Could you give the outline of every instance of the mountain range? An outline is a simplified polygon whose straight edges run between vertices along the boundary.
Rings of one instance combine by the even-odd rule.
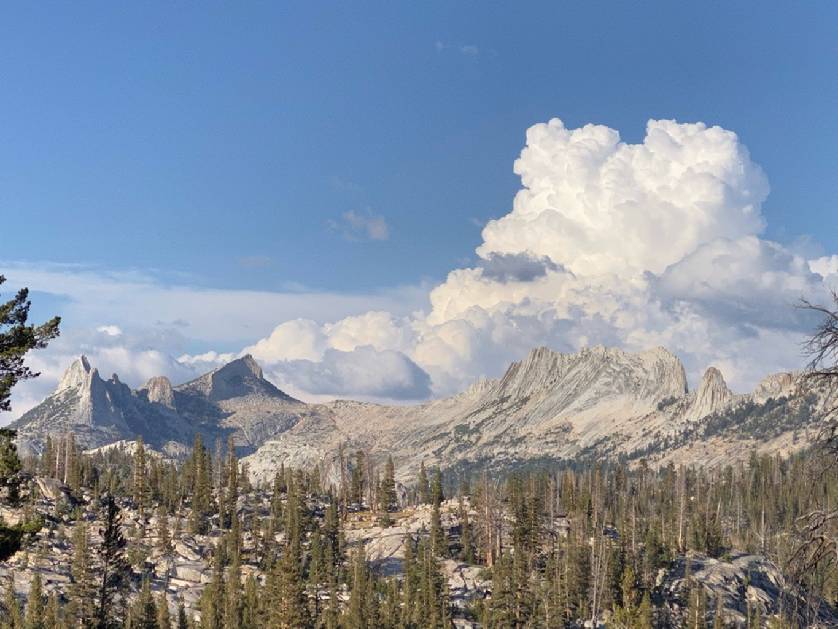
[[[47,436],[72,432],[84,448],[95,448],[141,435],[146,443],[171,457],[185,453],[199,432],[207,443],[231,435],[255,479],[269,479],[282,463],[293,467],[320,464],[332,475],[341,446],[347,454],[363,448],[375,461],[392,454],[400,477],[409,478],[423,462],[456,471],[515,469],[553,461],[644,460],[653,465],[678,464],[720,465],[748,456],[752,451],[787,454],[811,443],[819,429],[831,395],[788,372],[769,376],[749,394],[733,394],[719,369],[708,367],[696,391],[690,391],[682,362],[664,347],[637,353],[598,346],[565,355],[543,347],[532,350],[522,361],[512,363],[501,378],[480,380],[458,395],[417,405],[393,406],[345,400],[311,404],[292,398],[269,382],[252,356],[241,357],[192,381],[174,387],[166,377],[155,377],[135,391],[114,376],[105,381],[83,356],[71,364],[55,392],[12,424],[22,453],[41,450]]]

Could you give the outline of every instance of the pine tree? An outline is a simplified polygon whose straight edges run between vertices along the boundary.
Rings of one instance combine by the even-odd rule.
[[[223,625],[223,616],[225,601],[224,564],[224,544],[220,539],[215,546],[212,561],[212,579],[202,593],[200,601],[201,617],[201,629],[221,629]]]
[[[191,459],[191,466],[193,473],[192,500],[192,508],[189,528],[192,533],[205,533],[208,529],[208,521],[210,512],[211,494],[211,466],[210,457],[203,445],[200,432],[195,437]]]
[[[32,579],[28,596],[24,623],[25,629],[44,629],[45,617],[45,606],[43,594],[41,577],[39,572],[35,571]]]
[[[717,593],[716,598],[716,607],[714,615],[713,629],[723,629],[724,624],[723,611],[723,600],[721,595]]]
[[[16,446],[14,442],[16,435],[16,431],[4,428],[0,430],[0,491],[5,488],[7,501],[12,505],[16,505],[19,500],[19,487],[20,481],[19,474],[22,468],[21,462],[18,456]],[[2,393],[2,381],[0,381],[0,393]]]
[[[240,541],[236,540],[230,544],[231,548],[230,554],[231,558],[226,580],[226,588],[224,604],[223,627],[227,629],[239,629],[242,624],[241,570],[240,555]],[[236,525],[230,535],[231,538],[239,536],[238,527],[238,518],[234,517]]]
[[[178,602],[177,625],[177,629],[189,629],[189,622],[182,599]]]
[[[278,471],[275,475],[273,483],[273,489],[271,501],[271,516],[275,521],[279,522],[283,515],[283,510],[282,495],[284,491],[283,487],[284,481],[282,474]]]
[[[54,465],[55,455],[54,444],[51,435],[47,434],[45,441],[44,449],[39,462],[38,473],[43,476],[51,476]]]
[[[235,452],[234,440],[230,435],[227,445],[227,466],[226,478],[227,482],[225,496],[228,512],[224,514],[225,521],[227,526],[231,525],[236,516],[239,490],[239,476],[238,461]]]
[[[423,504],[427,504],[431,502],[431,497],[430,486],[424,462],[423,460],[420,465],[420,468],[418,480],[418,488],[419,502]]]
[[[363,505],[366,484],[368,480],[366,477],[366,454],[361,450],[356,451],[355,463],[352,468],[350,492],[350,501],[359,505]]]
[[[690,629],[704,629],[706,625],[706,596],[704,589],[701,585],[696,585],[691,588],[689,592],[689,603],[687,611],[687,622],[686,626]]]
[[[335,584],[331,583],[329,591],[329,601],[325,611],[323,621],[321,624],[326,629],[337,629],[339,626],[339,604],[337,590]]]
[[[23,363],[25,356],[30,350],[45,348],[48,342],[59,335],[60,318],[56,317],[40,325],[27,324],[31,303],[28,298],[29,292],[27,288],[21,288],[12,299],[0,305],[0,379],[0,411],[11,411],[10,399],[12,387],[19,381],[39,376]],[[0,286],[7,280],[0,274]],[[0,479],[2,479],[2,468],[0,468]]]
[[[262,593],[255,576],[252,572],[246,581],[244,591],[244,598],[242,608],[242,621],[241,625],[243,629],[256,629],[259,624],[261,613],[260,597]]]
[[[64,454],[63,477],[63,482],[75,491],[79,489],[81,480],[80,475],[80,453],[76,443],[74,433],[70,432],[65,437],[65,444],[63,450]]]
[[[430,535],[431,541],[431,548],[433,553],[438,556],[445,556],[447,553],[447,543],[445,534],[441,522],[441,516],[439,503],[434,501],[432,506]]]
[[[44,629],[58,629],[63,626],[60,605],[57,594],[53,592],[48,598],[44,616]]]
[[[653,625],[653,610],[650,596],[648,590],[643,594],[637,616],[638,616],[637,625],[638,629],[652,629]]]
[[[380,507],[382,511],[389,512],[398,509],[398,497],[396,492],[395,477],[395,470],[392,457],[389,454],[385,466],[384,475],[381,482],[380,493],[381,502]]]
[[[444,501],[442,474],[440,469],[437,466],[434,471],[434,474],[430,489],[431,495],[431,503],[438,505]]]
[[[156,619],[158,629],[172,629],[170,612],[165,592],[161,592],[156,601],[157,616]]]
[[[148,501],[147,472],[146,454],[142,436],[137,436],[135,444],[132,479],[133,479],[132,494],[133,500],[139,512],[140,517],[143,518]]]
[[[384,629],[399,629],[400,625],[400,608],[399,585],[398,579],[393,578],[387,580],[384,589],[382,601],[379,611],[379,625]]]
[[[157,517],[157,547],[165,561],[170,561],[174,551],[172,541],[172,537],[169,530],[168,520],[169,516],[162,504],[158,506],[156,515]]]
[[[23,625],[23,621],[21,614],[20,604],[15,593],[14,583],[14,579],[10,579],[8,582],[3,602],[5,614],[5,624],[8,629],[22,629]]]
[[[69,611],[70,621],[77,626],[87,627],[93,624],[94,612],[92,603],[95,590],[93,582],[92,570],[90,564],[90,553],[88,532],[85,522],[80,520],[74,528],[72,537],[73,555],[71,565],[71,582],[69,588]]]
[[[419,582],[420,576],[418,572],[413,539],[409,533],[405,538],[404,543],[405,549],[403,563],[403,573],[401,611],[401,626],[406,627],[410,627],[414,626],[414,619],[419,618],[421,612],[418,608],[418,600]]]
[[[272,629],[303,629],[311,625],[308,609],[307,600],[302,578],[301,561],[297,547],[293,544],[288,544],[285,549],[281,559],[276,565],[271,577],[272,582],[271,605],[268,626]]]
[[[346,615],[345,622],[347,629],[365,629],[369,626],[367,620],[366,613],[365,600],[367,595],[368,579],[368,570],[364,553],[363,547],[359,546],[353,555],[352,564],[352,578],[350,598]]]
[[[639,616],[639,609],[637,587],[635,575],[631,565],[628,564],[623,568],[620,586],[620,598],[621,604],[616,604],[613,613],[615,622],[618,626],[633,627],[638,622]]]
[[[129,573],[129,567],[124,555],[126,543],[121,530],[122,518],[120,510],[112,496],[107,496],[104,501],[103,510],[103,518],[104,528],[100,530],[102,541],[97,551],[100,571],[96,607],[96,622],[98,629],[104,629],[116,625],[121,617],[122,595],[126,585],[126,578]]]
[[[461,536],[462,550],[461,557],[464,562],[469,563],[475,563],[475,558],[473,543],[473,534],[469,516],[468,510],[465,506],[464,501],[462,496],[459,497],[458,514],[461,530]]]
[[[151,592],[149,580],[146,577],[143,582],[140,593],[131,610],[130,615],[130,623],[131,629],[157,629],[157,620],[158,610],[153,596]]]
[[[492,581],[491,618],[492,626],[501,627],[515,627],[515,593],[512,581],[512,563],[510,553],[503,552],[492,568]]]

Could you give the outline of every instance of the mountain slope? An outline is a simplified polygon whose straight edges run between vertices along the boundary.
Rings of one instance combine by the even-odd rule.
[[[145,390],[133,391],[114,375],[108,380],[103,380],[83,355],[69,366],[55,392],[40,404],[24,414],[9,427],[18,431],[18,441],[22,451],[40,450],[48,434],[56,435],[72,432],[82,447],[95,447],[121,439],[133,438],[141,434],[156,445],[161,445],[168,441],[180,441],[188,438],[192,430],[173,409],[160,402],[149,398]]]
[[[335,475],[338,450],[366,450],[374,462],[392,454],[402,479],[411,477],[421,463],[459,469],[510,468],[558,460],[623,459],[661,464],[686,461],[701,464],[718,464],[748,455],[753,450],[790,452],[811,442],[830,397],[827,391],[803,388],[791,373],[767,377],[750,395],[731,393],[719,369],[708,368],[697,390],[689,393],[683,364],[663,347],[636,353],[598,346],[566,355],[543,347],[532,350],[523,360],[512,364],[501,378],[481,380],[459,395],[412,406],[391,406],[343,400],[311,405],[288,396],[265,379],[260,366],[248,355],[174,388],[166,378],[154,378],[135,392],[114,377],[105,382],[83,356],[70,366],[56,391],[15,423],[22,449],[41,449],[46,435],[73,431],[83,447],[93,448],[140,435],[152,446],[172,456],[184,451],[199,432],[206,442],[231,435],[256,478],[269,479],[282,462],[293,467],[323,465],[325,474]]]
[[[41,450],[47,434],[56,435],[72,432],[83,448],[95,448],[123,439],[134,440],[139,434],[151,445],[176,455],[189,446],[197,433],[201,433],[207,442],[232,434],[238,446],[247,451],[294,424],[300,415],[295,410],[305,405],[287,395],[263,378],[261,369],[249,355],[238,359],[191,382],[173,388],[166,377],[154,377],[142,388],[135,390],[120,382],[116,374],[108,380],[103,379],[83,355],[70,365],[54,393],[9,426],[18,431],[18,441],[22,452]]]
[[[663,347],[635,354],[616,349],[596,347],[565,355],[545,348],[534,349],[524,360],[512,364],[500,379],[482,381],[460,395],[416,406],[392,407],[357,402],[339,401],[310,407],[310,416],[265,444],[247,459],[254,476],[267,479],[281,462],[296,466],[325,462],[328,473],[335,473],[335,455],[342,444],[346,450],[364,449],[375,458],[393,454],[401,478],[413,477],[420,463],[458,469],[508,469],[549,460],[644,459],[655,465],[686,458],[695,463],[724,463],[713,452],[725,452],[726,461],[746,456],[754,449],[789,452],[811,443],[829,396],[826,391],[802,391],[791,373],[769,377],[750,395],[733,395],[718,369],[709,369],[696,392],[688,392],[683,365]],[[714,451],[701,450],[710,437],[720,442]],[[748,421],[740,424],[733,418],[748,414]]]

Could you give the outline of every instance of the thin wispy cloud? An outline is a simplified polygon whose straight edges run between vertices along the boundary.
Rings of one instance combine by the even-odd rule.
[[[339,176],[333,176],[330,181],[332,186],[337,190],[356,195],[364,192],[364,187],[360,184],[350,179]]]
[[[32,353],[26,360],[32,369],[43,374],[39,378],[23,382],[13,390],[13,413],[0,414],[0,426],[15,418],[39,402],[54,389],[67,366],[83,352],[103,374],[118,373],[122,380],[132,386],[141,386],[150,376],[165,375],[178,384],[194,377],[209,365],[237,355],[240,348],[269,334],[278,321],[325,320],[337,313],[339,318],[366,313],[370,309],[406,315],[413,311],[427,308],[428,285],[419,285],[352,293],[320,291],[304,286],[286,286],[280,291],[263,291],[207,288],[199,285],[164,282],[154,272],[105,270],[79,264],[27,263],[0,260],[0,267],[8,278],[4,294],[27,285],[39,298],[38,304],[61,302],[62,334],[44,350]],[[186,351],[201,352],[189,360],[177,360]],[[393,384],[395,390],[405,391],[404,377]],[[417,371],[405,362],[401,374],[411,374]],[[149,320],[148,313],[155,313],[158,318]],[[215,355],[206,352],[216,347]]]
[[[457,52],[464,56],[475,58],[479,56],[482,50],[477,45],[471,44],[451,44],[438,40],[433,44],[438,53],[442,53],[448,51],[452,51]]]
[[[331,220],[327,223],[331,229],[339,233],[348,240],[359,241],[367,240],[378,241],[388,240],[390,235],[390,227],[383,216],[374,214],[370,211],[363,212],[351,210],[341,214],[340,218],[336,220]]]
[[[273,261],[271,257],[263,255],[252,255],[242,257],[237,260],[238,266],[247,269],[262,269],[271,266]]]

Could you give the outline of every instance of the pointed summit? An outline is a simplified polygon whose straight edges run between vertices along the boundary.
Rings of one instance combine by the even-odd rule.
[[[264,379],[262,370],[251,354],[246,355],[232,361],[217,369],[215,373],[225,373],[230,374],[235,373],[244,377],[252,377],[260,380]]]
[[[729,389],[721,372],[715,367],[711,366],[705,372],[694,399],[687,412],[688,419],[697,419],[714,413],[727,406],[734,396],[733,392]]]
[[[173,388],[169,379],[164,376],[151,377],[144,387],[149,401],[149,402],[156,403],[171,409],[175,409],[175,401]]]
[[[186,384],[180,386],[176,389],[200,394],[210,400],[219,401],[253,395],[267,397],[280,398],[290,401],[295,401],[264,378],[263,371],[256,361],[249,354],[232,361]]]
[[[67,368],[59,383],[57,390],[60,391],[67,389],[76,389],[81,387],[89,380],[92,369],[86,356],[81,355]]]

